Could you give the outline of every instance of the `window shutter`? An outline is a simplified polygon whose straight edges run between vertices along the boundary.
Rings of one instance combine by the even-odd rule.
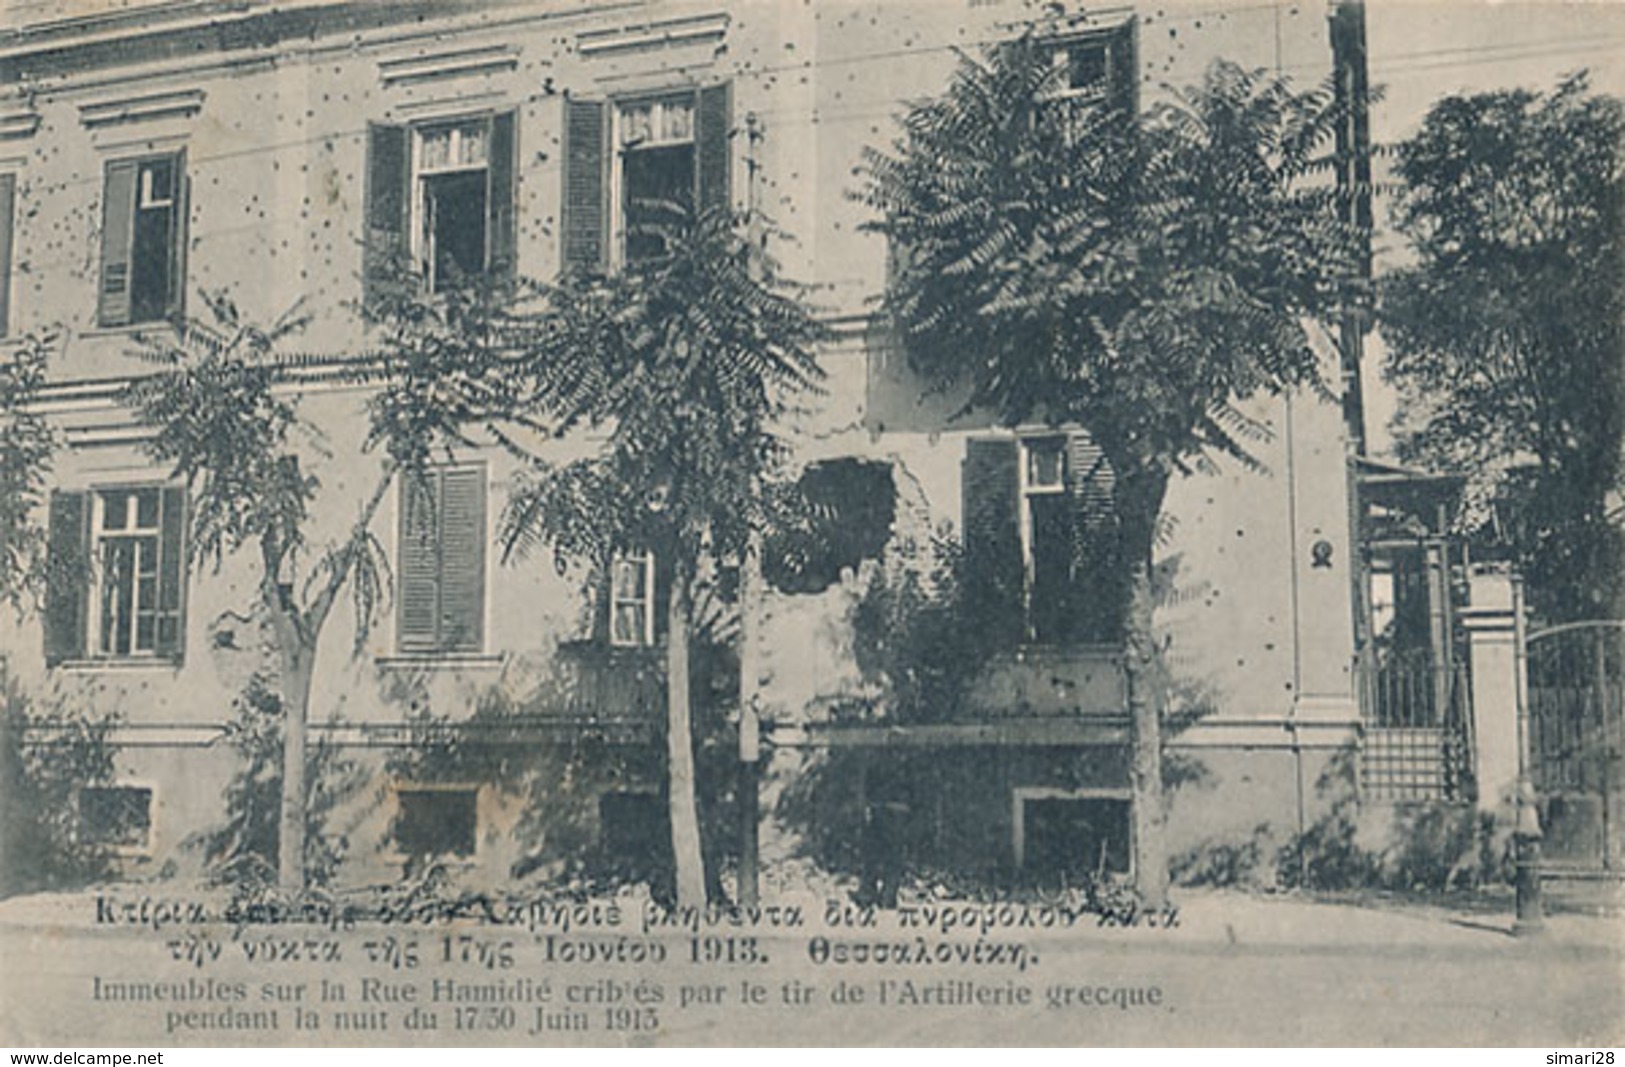
[[[1112,105],[1130,116],[1137,114],[1138,66],[1136,20],[1131,19],[1115,33],[1109,45],[1109,91]]]
[[[51,493],[48,511],[48,565],[44,624],[46,664],[52,666],[67,660],[85,657],[90,563],[89,532],[89,495],[81,491],[56,490]]]
[[[440,472],[439,605],[437,647],[442,651],[478,652],[483,649],[486,521],[486,469],[482,466],[446,468]]]
[[[177,322],[183,313],[186,282],[186,267],[188,236],[190,180],[186,170],[187,154],[182,150],[176,154],[174,163],[175,187],[171,219],[171,239],[169,285],[165,310],[166,317]]]
[[[435,644],[438,607],[436,525],[435,519],[439,510],[437,472],[430,470],[417,477],[409,473],[402,473],[400,484],[400,503],[401,513],[397,567],[398,599],[397,645],[402,652],[432,650]]]
[[[108,162],[105,171],[101,247],[101,269],[97,320],[100,327],[113,327],[128,324],[131,313],[131,252],[138,164],[133,160]]]
[[[1019,450],[1015,439],[973,439],[966,441],[966,454],[962,466],[962,508],[964,539],[964,586],[971,608],[986,620],[991,639],[1012,644],[1023,637],[1023,571],[1019,527]]]
[[[366,223],[363,282],[368,304],[377,299],[377,286],[387,279],[400,262],[406,248],[409,171],[409,136],[406,126],[369,122],[367,149],[367,177],[365,213]]]
[[[1112,642],[1119,638],[1125,576],[1116,561],[1117,534],[1114,518],[1114,477],[1102,451],[1087,433],[1079,431],[1069,434],[1067,444],[1067,485],[1072,507],[1071,581],[1068,636],[1073,640],[1089,642]]]
[[[510,110],[494,115],[491,121],[488,170],[487,213],[488,268],[494,280],[510,278],[515,270],[516,242],[516,218],[515,214],[517,159],[516,113]]]
[[[599,271],[605,263],[607,221],[605,208],[607,183],[606,106],[603,102],[566,99],[565,106],[564,151],[564,187],[562,209],[562,242],[563,264],[566,270]]]
[[[183,620],[187,549],[185,540],[186,492],[181,486],[166,486],[161,490],[157,628],[155,647],[156,653],[179,661],[184,653]]]
[[[731,118],[731,83],[724,83],[699,90],[696,111],[696,125],[698,192],[697,202],[700,212],[729,208],[731,164],[729,145]]]
[[[15,196],[15,174],[0,174],[0,337],[7,335],[9,324],[9,298],[11,286],[11,274]]]

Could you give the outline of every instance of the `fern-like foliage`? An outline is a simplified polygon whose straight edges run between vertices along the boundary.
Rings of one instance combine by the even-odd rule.
[[[57,343],[53,332],[24,335],[0,362],[0,599],[20,608],[39,586],[44,573],[45,530],[35,518],[45,500],[45,482],[56,446],[56,437],[35,405],[44,382],[48,357]]]
[[[1284,81],[1219,62],[1199,82],[1141,116],[1054,92],[1059,75],[1046,42],[1037,31],[962,58],[946,94],[914,105],[891,149],[867,151],[856,196],[876,212],[868,228],[889,238],[896,266],[884,306],[905,339],[911,361],[935,387],[964,389],[967,405],[1012,425],[1038,420],[1081,423],[1104,449],[1127,494],[1144,478],[1153,482],[1140,506],[1156,508],[1169,473],[1194,468],[1209,454],[1248,458],[1262,428],[1240,416],[1236,404],[1256,393],[1321,382],[1305,323],[1358,299],[1361,234],[1342,220],[1326,174],[1339,107],[1328,90],[1296,92]]]

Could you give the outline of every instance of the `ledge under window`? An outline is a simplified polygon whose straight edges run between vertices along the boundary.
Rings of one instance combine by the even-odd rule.
[[[425,652],[408,652],[376,657],[374,662],[379,668],[387,670],[440,671],[474,669],[492,669],[502,666],[506,658],[503,653]]]
[[[50,669],[79,672],[102,671],[139,671],[156,670],[179,671],[185,664],[180,658],[155,657],[81,658],[63,660],[51,665]]]

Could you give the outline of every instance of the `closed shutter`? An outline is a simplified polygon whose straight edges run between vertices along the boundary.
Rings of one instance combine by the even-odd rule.
[[[48,511],[48,559],[44,622],[46,662],[48,666],[85,656],[90,566],[89,529],[89,493],[59,490],[51,493]]]
[[[440,589],[438,647],[442,651],[479,652],[483,647],[484,596],[485,588],[485,467],[471,466],[441,470],[441,493],[439,553],[439,585]]]
[[[728,208],[730,204],[731,157],[729,147],[731,119],[731,84],[724,84],[703,89],[698,92],[696,127],[698,190],[697,202],[701,213]]]
[[[438,604],[438,573],[436,545],[436,518],[439,510],[437,472],[429,470],[420,477],[407,473],[402,475],[400,486],[401,515],[397,567],[398,598],[397,643],[402,652],[431,650],[435,647]]]
[[[389,279],[402,263],[406,248],[409,171],[409,132],[405,126],[369,122],[367,147],[365,205],[366,230],[364,252],[363,281],[367,304],[375,307],[380,284]]]
[[[486,548],[486,474],[483,466],[430,469],[420,478],[404,475],[401,484],[401,521],[398,565],[398,646],[402,652],[471,652],[483,649]]]
[[[15,196],[15,174],[0,174],[0,338],[8,334],[9,322],[9,298],[11,286],[11,274]]]
[[[138,164],[133,160],[109,162],[105,169],[102,221],[100,276],[97,321],[102,328],[127,325],[131,316],[131,257]]]
[[[1115,33],[1109,45],[1109,91],[1112,105],[1130,116],[1137,114],[1138,87],[1137,21],[1132,19]]]
[[[174,201],[171,217],[171,238],[168,281],[169,287],[166,295],[165,314],[171,321],[179,321],[183,313],[186,283],[186,268],[189,222],[189,203],[190,181],[186,168],[187,157],[184,150],[177,153],[174,162]]]
[[[985,620],[989,639],[1000,644],[1015,643],[1023,637],[1023,571],[1019,527],[1019,449],[1014,439],[969,439],[962,467],[962,511],[964,535],[964,589],[974,616]]]
[[[158,655],[180,660],[184,654],[183,621],[187,555],[185,538],[186,492],[181,486],[167,486],[161,490],[158,590],[158,608],[155,650]]]
[[[604,268],[606,248],[606,203],[607,197],[606,106],[603,102],[566,100],[564,134],[564,185],[562,209],[562,253],[564,270],[596,272]]]
[[[487,213],[488,269],[493,280],[504,280],[511,277],[515,271],[517,142],[516,115],[512,110],[493,115],[491,123],[487,177]]]

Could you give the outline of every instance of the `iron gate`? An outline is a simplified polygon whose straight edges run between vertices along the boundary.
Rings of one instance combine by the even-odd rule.
[[[1545,857],[1558,862],[1611,871],[1620,869],[1622,833],[1619,802],[1625,770],[1622,766],[1622,745],[1625,741],[1625,620],[1598,620],[1556,626],[1534,632],[1527,638],[1529,741],[1532,780],[1542,803]]]

